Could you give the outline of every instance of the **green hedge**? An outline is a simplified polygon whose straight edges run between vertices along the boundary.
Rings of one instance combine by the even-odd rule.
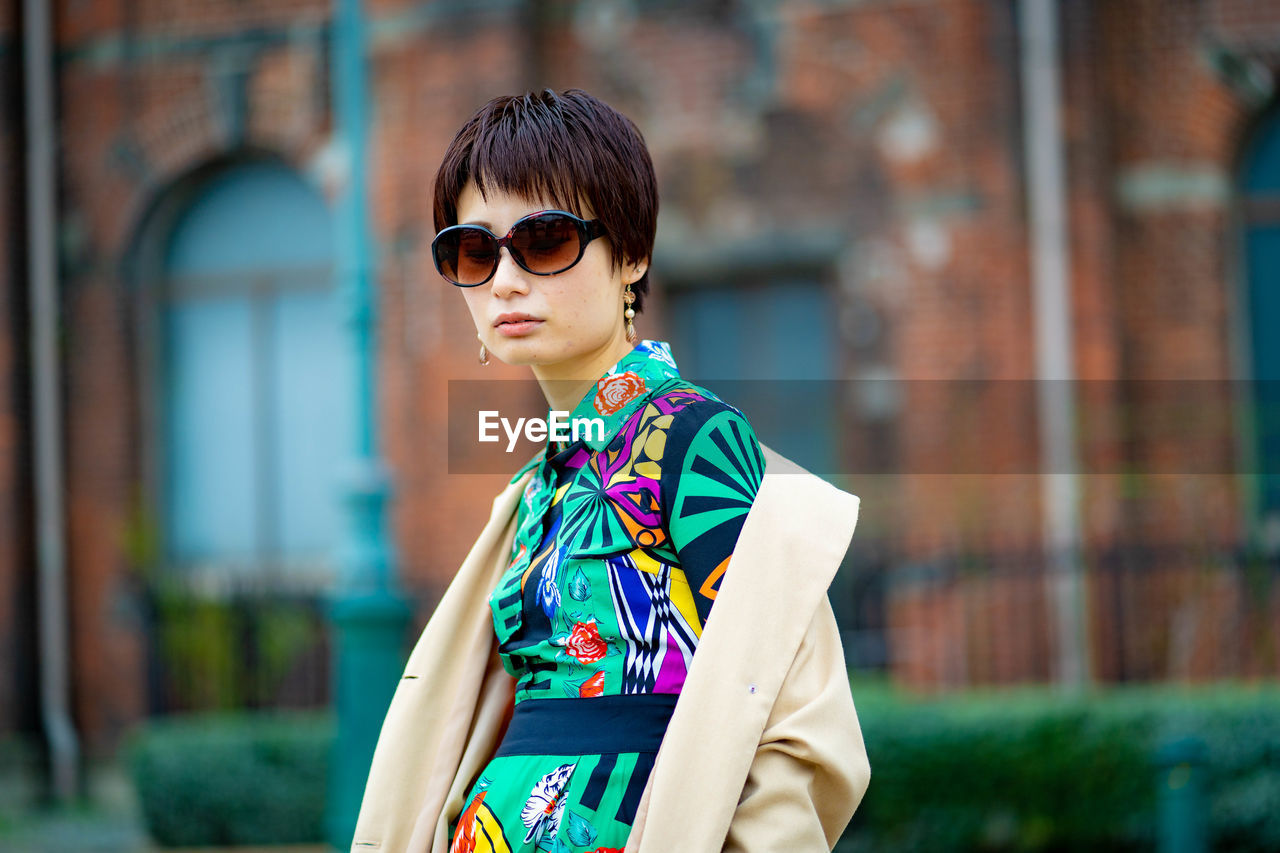
[[[854,690],[872,769],[871,786],[840,845],[839,851],[964,851],[1151,850],[1155,844],[1158,773],[1154,756],[1164,739],[1186,733],[1201,738],[1208,750],[1202,780],[1213,850],[1280,851],[1280,689],[1221,685],[1193,690],[1164,687],[1112,689],[1071,699],[1043,687],[913,701],[879,687],[854,683]]]
[[[129,764],[149,833],[157,844],[168,846],[310,843],[322,841],[330,747],[333,739],[333,720],[328,714],[282,712],[199,715],[155,719],[136,732],[127,748]]]
[[[853,687],[872,769],[872,785],[838,848],[841,853],[896,851],[1148,851],[1154,848],[1158,775],[1154,755],[1165,738],[1191,732],[1208,747],[1203,786],[1214,851],[1280,851],[1280,689],[1221,685],[1189,691],[1166,687],[1112,689],[1069,699],[1046,687],[944,696],[928,701],[910,699],[878,685],[855,682]],[[224,715],[160,719],[146,725],[129,748],[132,770],[149,829],[155,841],[166,846],[321,842],[332,719],[324,714]]]

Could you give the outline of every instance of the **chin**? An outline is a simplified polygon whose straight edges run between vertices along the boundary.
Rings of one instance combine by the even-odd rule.
[[[499,339],[494,346],[489,346],[489,351],[504,363],[511,365],[526,365],[542,363],[548,360],[543,346],[534,341],[515,339]]]

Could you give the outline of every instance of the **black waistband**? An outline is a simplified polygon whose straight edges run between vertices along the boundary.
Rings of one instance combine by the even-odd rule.
[[[495,755],[565,754],[657,753],[679,694],[648,693],[604,696],[585,699],[527,699],[516,703],[510,725]]]

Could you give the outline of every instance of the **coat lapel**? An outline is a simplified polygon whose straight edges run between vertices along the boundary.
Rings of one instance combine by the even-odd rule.
[[[433,826],[453,782],[475,720],[485,682],[494,675],[488,665],[492,656],[493,634],[487,599],[502,570],[515,534],[516,507],[530,472],[505,488],[494,500],[491,516],[439,603],[413,650],[387,712],[371,764],[352,849],[392,851],[428,849],[418,840]]]
[[[742,529],[653,768],[626,851],[718,850],[722,845],[773,703],[807,629],[845,554],[857,520],[860,499],[829,484],[762,444],[766,467],[762,483]],[[691,786],[690,772],[699,776]]]

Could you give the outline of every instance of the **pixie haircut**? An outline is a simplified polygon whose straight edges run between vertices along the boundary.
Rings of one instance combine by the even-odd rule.
[[[606,226],[613,270],[627,264],[650,260],[655,239],[658,198],[655,174],[649,153],[639,129],[630,119],[581,89],[567,89],[560,93],[545,88],[541,93],[496,97],[484,105],[466,122],[449,145],[436,176],[434,191],[434,225],[437,231],[456,224],[458,198],[470,178],[483,198],[490,188],[527,199],[544,198],[561,209],[589,219],[583,204]],[[636,296],[632,308],[641,312],[649,284],[648,269],[631,287]]]

